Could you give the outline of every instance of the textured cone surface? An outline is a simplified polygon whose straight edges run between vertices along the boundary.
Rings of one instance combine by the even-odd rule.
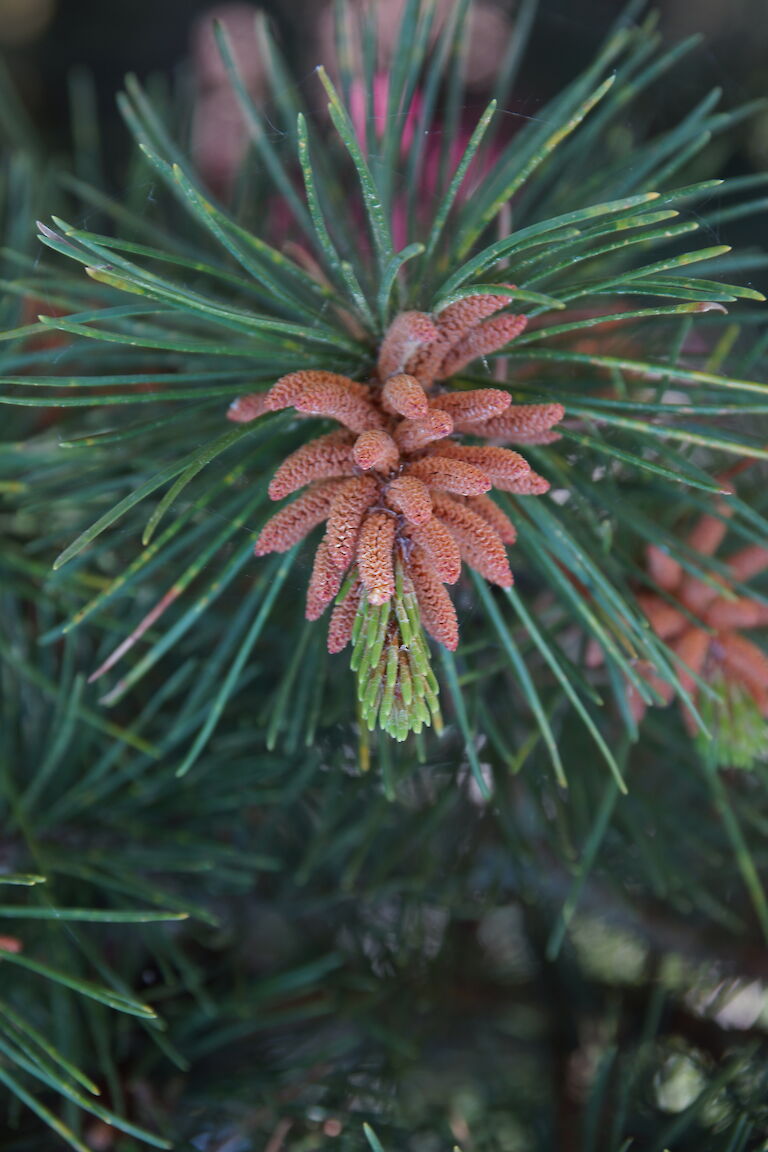
[[[267,394],[266,408],[272,412],[292,406],[304,414],[322,416],[336,420],[354,432],[360,432],[381,425],[383,419],[370,400],[370,389],[345,377],[330,372],[316,371],[302,371],[280,378]]]
[[[396,527],[394,518],[385,512],[376,512],[366,518],[360,532],[357,551],[358,570],[362,581],[366,589],[368,602],[374,605],[380,605],[391,599],[395,586],[395,578],[393,553]]]
[[[237,398],[231,403],[227,412],[228,419],[234,422],[243,423],[253,421],[266,413],[266,392],[257,392]]]
[[[452,440],[435,445],[433,451],[434,455],[468,463],[479,469],[486,475],[493,486],[501,490],[516,492],[520,485],[531,473],[530,467],[525,459],[517,453],[507,448],[491,446],[471,446],[455,444]]]
[[[458,645],[458,622],[453,604],[427,553],[416,546],[413,551],[408,567],[415,591],[424,627],[434,639],[441,643],[450,651],[454,651]]]
[[[464,560],[481,575],[490,581],[504,587],[511,587],[513,580],[504,546],[498,534],[488,522],[465,505],[448,496],[440,494],[435,496],[434,505],[435,513],[447,526],[456,538]]]
[[[523,316],[507,315],[491,319],[473,329],[451,349],[442,362],[439,374],[443,377],[448,377],[460,371],[475,360],[500,350],[513,340],[523,331],[527,323],[527,318]]]
[[[497,504],[488,496],[481,495],[467,499],[467,507],[480,516],[495,530],[504,544],[511,545],[515,543],[517,538],[517,532],[513,523]]]
[[[328,545],[332,559],[344,571],[355,557],[361,525],[366,512],[375,501],[378,495],[378,484],[371,476],[355,477],[343,483],[336,491],[329,509],[327,532]]]
[[[400,455],[398,446],[389,434],[382,430],[370,430],[361,434],[354,443],[353,450],[353,458],[356,465],[360,468],[367,471],[372,470],[387,472],[397,465]]]
[[[392,481],[388,486],[386,494],[387,505],[394,510],[400,512],[410,524],[418,525],[427,522],[432,517],[432,499],[428,486],[420,479],[412,475],[403,475]]]
[[[352,638],[354,624],[360,604],[363,589],[360,581],[356,580],[354,584],[342,601],[333,608],[329,627],[327,645],[329,653],[334,654],[339,653],[347,647]]]
[[[488,293],[468,296],[449,305],[439,312],[437,318],[440,331],[450,343],[454,343],[465,336],[467,331],[510,304],[511,297],[501,294],[496,295]]]
[[[502,413],[510,406],[510,395],[499,389],[486,389],[480,388],[465,392],[445,393],[434,398],[431,407],[448,413],[452,418],[456,431],[463,431],[465,424],[471,432],[473,425]]]
[[[260,556],[273,552],[281,553],[287,551],[302,539],[328,516],[335,496],[343,482],[330,481],[321,485],[314,486],[289,505],[278,512],[267,521],[259,536],[254,549],[255,555]]]
[[[382,391],[382,398],[390,410],[408,419],[420,419],[427,415],[429,405],[427,395],[422,386],[415,377],[405,374],[399,374],[387,380]]]
[[[410,311],[399,314],[390,326],[381,345],[378,361],[378,370],[380,378],[384,380],[401,371],[421,346],[430,344],[438,337],[438,331],[430,317],[424,313]]]
[[[565,414],[563,406],[559,404],[541,404],[537,405],[512,405],[499,415],[478,423],[466,429],[474,434],[492,439],[499,439],[514,442],[534,443],[537,439],[551,434],[552,428],[562,420]]]
[[[408,466],[408,475],[417,477],[430,487],[464,496],[474,496],[484,494],[490,490],[491,482],[486,474],[476,466],[465,461],[448,459],[437,456],[429,456]]]
[[[334,432],[305,444],[286,458],[275,474],[269,486],[268,492],[271,499],[278,500],[317,480],[354,474],[354,463],[350,434]]]
[[[306,618],[311,621],[318,619],[338,593],[340,589],[342,580],[342,573],[331,557],[326,538],[323,538],[317,550],[307,593],[306,612]]]
[[[430,409],[426,417],[417,421],[403,420],[396,431],[397,442],[401,450],[405,452],[417,452],[434,441],[439,440],[450,435],[453,430],[453,423],[449,414]]]
[[[410,529],[410,537],[428,556],[440,580],[445,583],[454,584],[459,578],[461,571],[461,555],[459,547],[452,533],[438,517],[434,516],[424,524]]]

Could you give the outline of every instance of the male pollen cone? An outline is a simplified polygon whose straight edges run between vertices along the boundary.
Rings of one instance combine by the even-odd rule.
[[[508,443],[548,443],[564,413],[560,404],[512,405],[508,390],[491,387],[452,389],[442,382],[474,360],[500,350],[525,327],[525,316],[509,314],[510,295],[483,293],[466,297],[431,315],[413,311],[399,313],[381,341],[374,376],[363,383],[325,370],[301,370],[282,377],[267,392],[241,398],[230,407],[230,418],[239,422],[285,408],[337,423],[339,429],[309,441],[286,458],[270,482],[269,495],[274,500],[301,493],[266,523],[256,543],[256,554],[285,551],[323,523],[326,529],[316,553],[307,599],[307,617],[314,620],[336,599],[348,573],[353,575],[332,612],[328,641],[330,651],[340,651],[350,642],[358,615],[394,601],[399,571],[413,593],[423,627],[440,643],[453,650],[459,641],[456,614],[445,586],[457,582],[463,561],[491,582],[508,588],[513,580],[505,547],[515,541],[515,525],[489,494],[494,488],[520,496],[542,494],[549,486]],[[476,443],[462,443],[463,436],[473,437]]]

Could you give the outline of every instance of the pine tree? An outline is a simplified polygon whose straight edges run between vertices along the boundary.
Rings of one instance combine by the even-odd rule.
[[[47,168],[29,146],[5,173],[7,314],[2,349],[2,666],[3,913],[0,1075],[9,1110],[1,1148],[116,1147],[489,1149],[760,1148],[766,1135],[765,875],[768,570],[762,420],[768,411],[763,296],[747,282],[766,258],[713,242],[757,208],[762,177],[711,179],[706,148],[754,110],[719,111],[712,93],[658,137],[626,132],[628,109],[642,124],[645,94],[677,67],[682,48],[661,46],[653,17],[634,2],[616,23],[594,63],[526,123],[499,116],[515,87],[522,43],[515,39],[490,102],[467,127],[461,69],[470,4],[459,0],[443,22],[427,0],[408,0],[391,61],[380,58],[375,24],[338,5],[336,58],[318,71],[316,92],[296,83],[268,27],[258,27],[272,94],[266,109],[252,101],[223,28],[218,42],[253,145],[228,203],[218,202],[193,170],[174,111],[129,77],[119,105],[137,147],[122,197]],[[26,241],[35,214],[46,258]],[[521,37],[537,5],[523,2],[517,24]]]

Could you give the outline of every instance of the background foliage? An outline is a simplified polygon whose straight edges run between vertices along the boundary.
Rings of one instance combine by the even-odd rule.
[[[267,513],[266,484],[280,458],[305,436],[286,416],[232,430],[222,418],[228,400],[300,365],[359,372],[391,306],[365,242],[344,252],[343,191],[357,175],[313,94],[309,173],[334,236],[318,245],[336,289],[326,291],[252,236],[265,223],[278,235],[287,199],[311,240],[318,230],[294,170],[299,87],[271,44],[279,98],[266,117],[240,92],[253,143],[228,210],[213,203],[185,159],[184,88],[150,99],[129,79],[120,107],[141,146],[114,196],[51,164],[18,112],[5,117],[15,156],[4,166],[4,288],[2,495],[2,839],[5,943],[0,1011],[0,1074],[7,1113],[0,1148],[88,1147],[291,1148],[483,1149],[760,1148],[765,1140],[766,766],[717,773],[689,740],[677,711],[652,709],[636,744],[622,717],[622,644],[596,679],[581,670],[586,633],[625,637],[665,661],[631,603],[645,541],[663,542],[692,566],[679,535],[711,501],[715,476],[741,455],[764,457],[765,341],[753,288],[766,264],[760,252],[714,252],[698,283],[686,264],[647,273],[650,319],[595,330],[584,312],[541,353],[534,331],[506,357],[517,397],[562,399],[571,417],[561,446],[534,454],[564,500],[541,502],[521,519],[517,590],[508,600],[468,582],[460,598],[464,644],[455,661],[439,660],[449,725],[445,738],[395,749],[385,738],[361,745],[343,664],[328,666],[322,630],[301,620],[307,555],[255,561],[252,541]],[[712,250],[762,206],[759,173],[715,189],[709,180],[712,136],[726,141],[743,119],[706,98],[672,132],[644,142],[644,94],[678,66],[636,4],[593,68],[507,144],[509,161],[453,217],[429,259],[412,253],[400,302],[433,308],[468,250],[485,201],[505,202],[528,157],[542,161],[515,203],[515,229],[618,198],[698,184],[674,202],[683,230],[660,254],[599,253],[584,272],[585,307],[648,262],[684,255],[695,222]],[[573,293],[573,257],[606,244],[588,216],[586,241],[562,222],[552,241],[486,273],[551,298],[524,302],[532,314]],[[367,148],[380,201],[420,188],[418,161],[402,175],[395,115]],[[434,52],[432,131],[442,142],[445,188],[463,100],[455,63],[439,86],[441,51]],[[764,466],[757,462],[740,475],[731,542],[764,541]],[[616,80],[592,118],[549,157],[547,141],[615,68]],[[333,307],[355,269],[367,334],[351,333]],[[597,217],[611,228],[626,214],[653,233],[665,197]],[[125,661],[94,685],[86,677],[132,635]],[[666,315],[680,303],[726,302],[732,313]],[[614,360],[664,364],[667,376],[655,383]],[[416,82],[418,42],[392,83]],[[512,53],[496,94],[504,108],[517,61]],[[27,225],[38,217],[51,254],[43,256]],[[448,62],[460,32],[440,41]],[[639,99],[626,133],[629,92]]]

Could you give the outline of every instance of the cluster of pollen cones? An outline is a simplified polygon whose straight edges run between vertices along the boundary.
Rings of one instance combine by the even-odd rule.
[[[646,557],[647,574],[658,591],[639,591],[637,601],[657,636],[668,645],[675,656],[680,687],[691,696],[708,728],[707,750],[722,766],[747,767],[768,753],[768,727],[768,656],[742,632],[768,624],[768,604],[737,589],[768,568],[768,548],[752,543],[730,555],[723,565],[727,574],[700,578],[685,570],[679,562],[657,546],[648,547]],[[721,503],[717,515],[702,515],[686,539],[687,549],[702,558],[716,555],[727,531],[729,508]],[[663,703],[669,704],[675,692],[674,686],[658,677],[646,661],[637,670],[656,691]],[[636,721],[641,720],[647,707],[633,686],[627,688],[628,703]],[[701,735],[698,721],[686,707],[682,715],[692,736]],[[603,662],[599,646],[591,645],[587,661],[594,666]]]
[[[505,547],[515,541],[514,525],[488,494],[493,487],[519,496],[543,494],[549,486],[508,443],[542,445],[558,438],[552,430],[564,414],[560,404],[511,405],[509,393],[493,387],[451,392],[439,385],[478,358],[501,349],[524,329],[525,317],[502,312],[509,295],[471,295],[432,315],[412,311],[398,314],[381,342],[375,374],[366,384],[326,371],[299,371],[280,378],[268,391],[240,398],[230,407],[229,418],[241,422],[290,407],[303,414],[336,420],[343,427],[309,442],[287,457],[272,479],[268,492],[274,501],[305,490],[266,523],[255,545],[256,555],[287,551],[322,522],[327,527],[316,553],[307,595],[306,618],[316,620],[335,599],[328,636],[329,652],[340,652],[353,638],[356,619],[374,610],[387,644],[374,646],[359,688],[368,722],[401,733],[406,716],[412,720],[407,730],[429,721],[431,694],[404,656],[396,668],[392,648],[408,649],[397,616],[404,620],[403,596],[417,605],[419,622],[433,638],[452,651],[458,645],[457,615],[445,585],[458,581],[463,561],[491,582],[508,588],[513,582]],[[463,435],[495,444],[462,444]],[[401,690],[408,674],[414,682]]]

